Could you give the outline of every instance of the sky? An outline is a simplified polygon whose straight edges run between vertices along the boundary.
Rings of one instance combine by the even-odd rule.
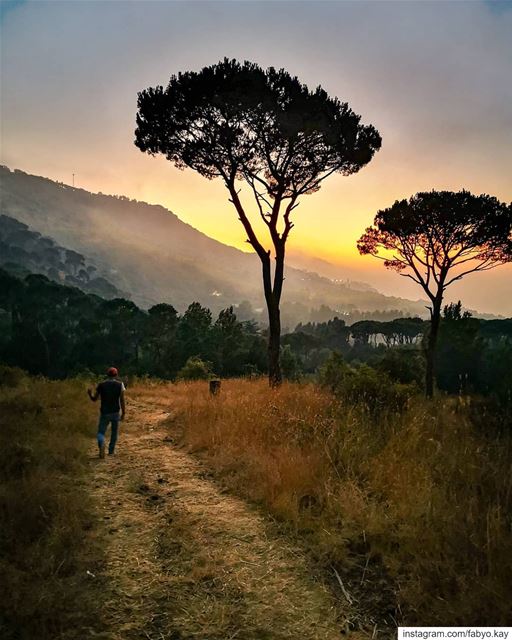
[[[208,181],[190,170],[179,171],[163,158],[143,154],[133,145],[137,92],[150,86],[166,85],[172,73],[199,69],[226,57],[251,60],[265,67],[283,67],[311,87],[321,84],[328,93],[337,96],[381,132],[384,146],[369,165],[351,177],[331,176],[318,193],[304,197],[295,214],[295,226],[289,241],[289,259],[322,258],[340,266],[341,275],[371,283],[385,293],[418,299],[422,293],[412,281],[385,270],[380,261],[357,254],[356,242],[378,210],[422,190],[466,188],[475,193],[489,193],[508,203],[512,196],[512,1],[427,1],[245,1],[88,0],[42,1],[9,0],[1,2],[1,164],[71,184],[74,172],[76,185],[95,192],[114,193],[165,205],[185,221],[218,240],[248,250],[243,231],[220,181]],[[486,273],[471,275],[450,288],[448,299],[462,299],[466,307],[512,316],[512,264]]]

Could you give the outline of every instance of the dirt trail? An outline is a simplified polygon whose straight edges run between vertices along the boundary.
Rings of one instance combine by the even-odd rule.
[[[281,537],[271,532],[262,517],[243,501],[224,494],[195,459],[174,445],[164,424],[169,414],[161,409],[151,408],[140,401],[130,402],[130,416],[122,426],[117,455],[103,460],[93,460],[92,491],[102,514],[98,535],[105,541],[106,563],[97,577],[103,593],[105,631],[94,637],[111,640],[149,639],[154,640],[230,640],[339,639],[340,631],[331,597],[325,588],[310,577],[303,554]]]

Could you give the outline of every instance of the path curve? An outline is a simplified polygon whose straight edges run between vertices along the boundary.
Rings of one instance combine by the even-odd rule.
[[[104,640],[232,640],[329,640],[340,637],[340,630],[332,597],[324,586],[314,580],[309,573],[304,554],[281,536],[269,531],[269,526],[257,511],[239,499],[225,494],[212,480],[203,466],[173,442],[165,425],[170,413],[137,400],[130,403],[130,416],[122,425],[117,454],[104,460],[92,459],[92,492],[100,513],[98,533],[105,546],[106,562],[97,578],[103,592],[103,621],[107,631],[95,636]]]

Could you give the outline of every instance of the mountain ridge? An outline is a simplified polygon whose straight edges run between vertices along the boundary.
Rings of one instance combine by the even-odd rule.
[[[160,205],[150,204],[122,196],[97,194],[2,165],[0,174],[1,213],[20,221],[39,233],[49,236],[62,246],[87,255],[118,289],[129,292],[136,303],[145,307],[165,300],[182,309],[195,299],[215,311],[246,300],[256,307],[264,306],[261,282],[261,267],[255,254],[247,253],[209,237],[182,220],[174,213]],[[311,309],[324,305],[341,314],[357,309],[361,311],[396,310],[399,314],[425,315],[425,302],[383,295],[364,282],[359,290],[316,273],[287,266],[283,306],[295,306],[298,316]]]

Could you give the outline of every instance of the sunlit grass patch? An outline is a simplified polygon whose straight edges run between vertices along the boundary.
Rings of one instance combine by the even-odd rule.
[[[339,399],[311,384],[284,384],[280,389],[269,391],[266,381],[223,380],[221,395],[211,398],[204,382],[135,389],[133,393],[171,410],[173,430],[179,429],[191,452],[199,452],[232,491],[263,506],[270,514],[288,524],[307,542],[318,561],[330,572],[332,566],[345,573],[352,589],[366,598],[364,586],[375,577],[374,591],[380,588],[374,572],[384,573],[395,594],[396,610],[384,613],[389,607],[389,596],[380,614],[412,623],[433,624],[506,624],[512,595],[510,573],[512,566],[512,449],[510,436],[486,434],[484,428],[473,424],[469,407],[455,398],[442,398],[430,403],[415,395],[399,410],[370,411],[352,399]]]

